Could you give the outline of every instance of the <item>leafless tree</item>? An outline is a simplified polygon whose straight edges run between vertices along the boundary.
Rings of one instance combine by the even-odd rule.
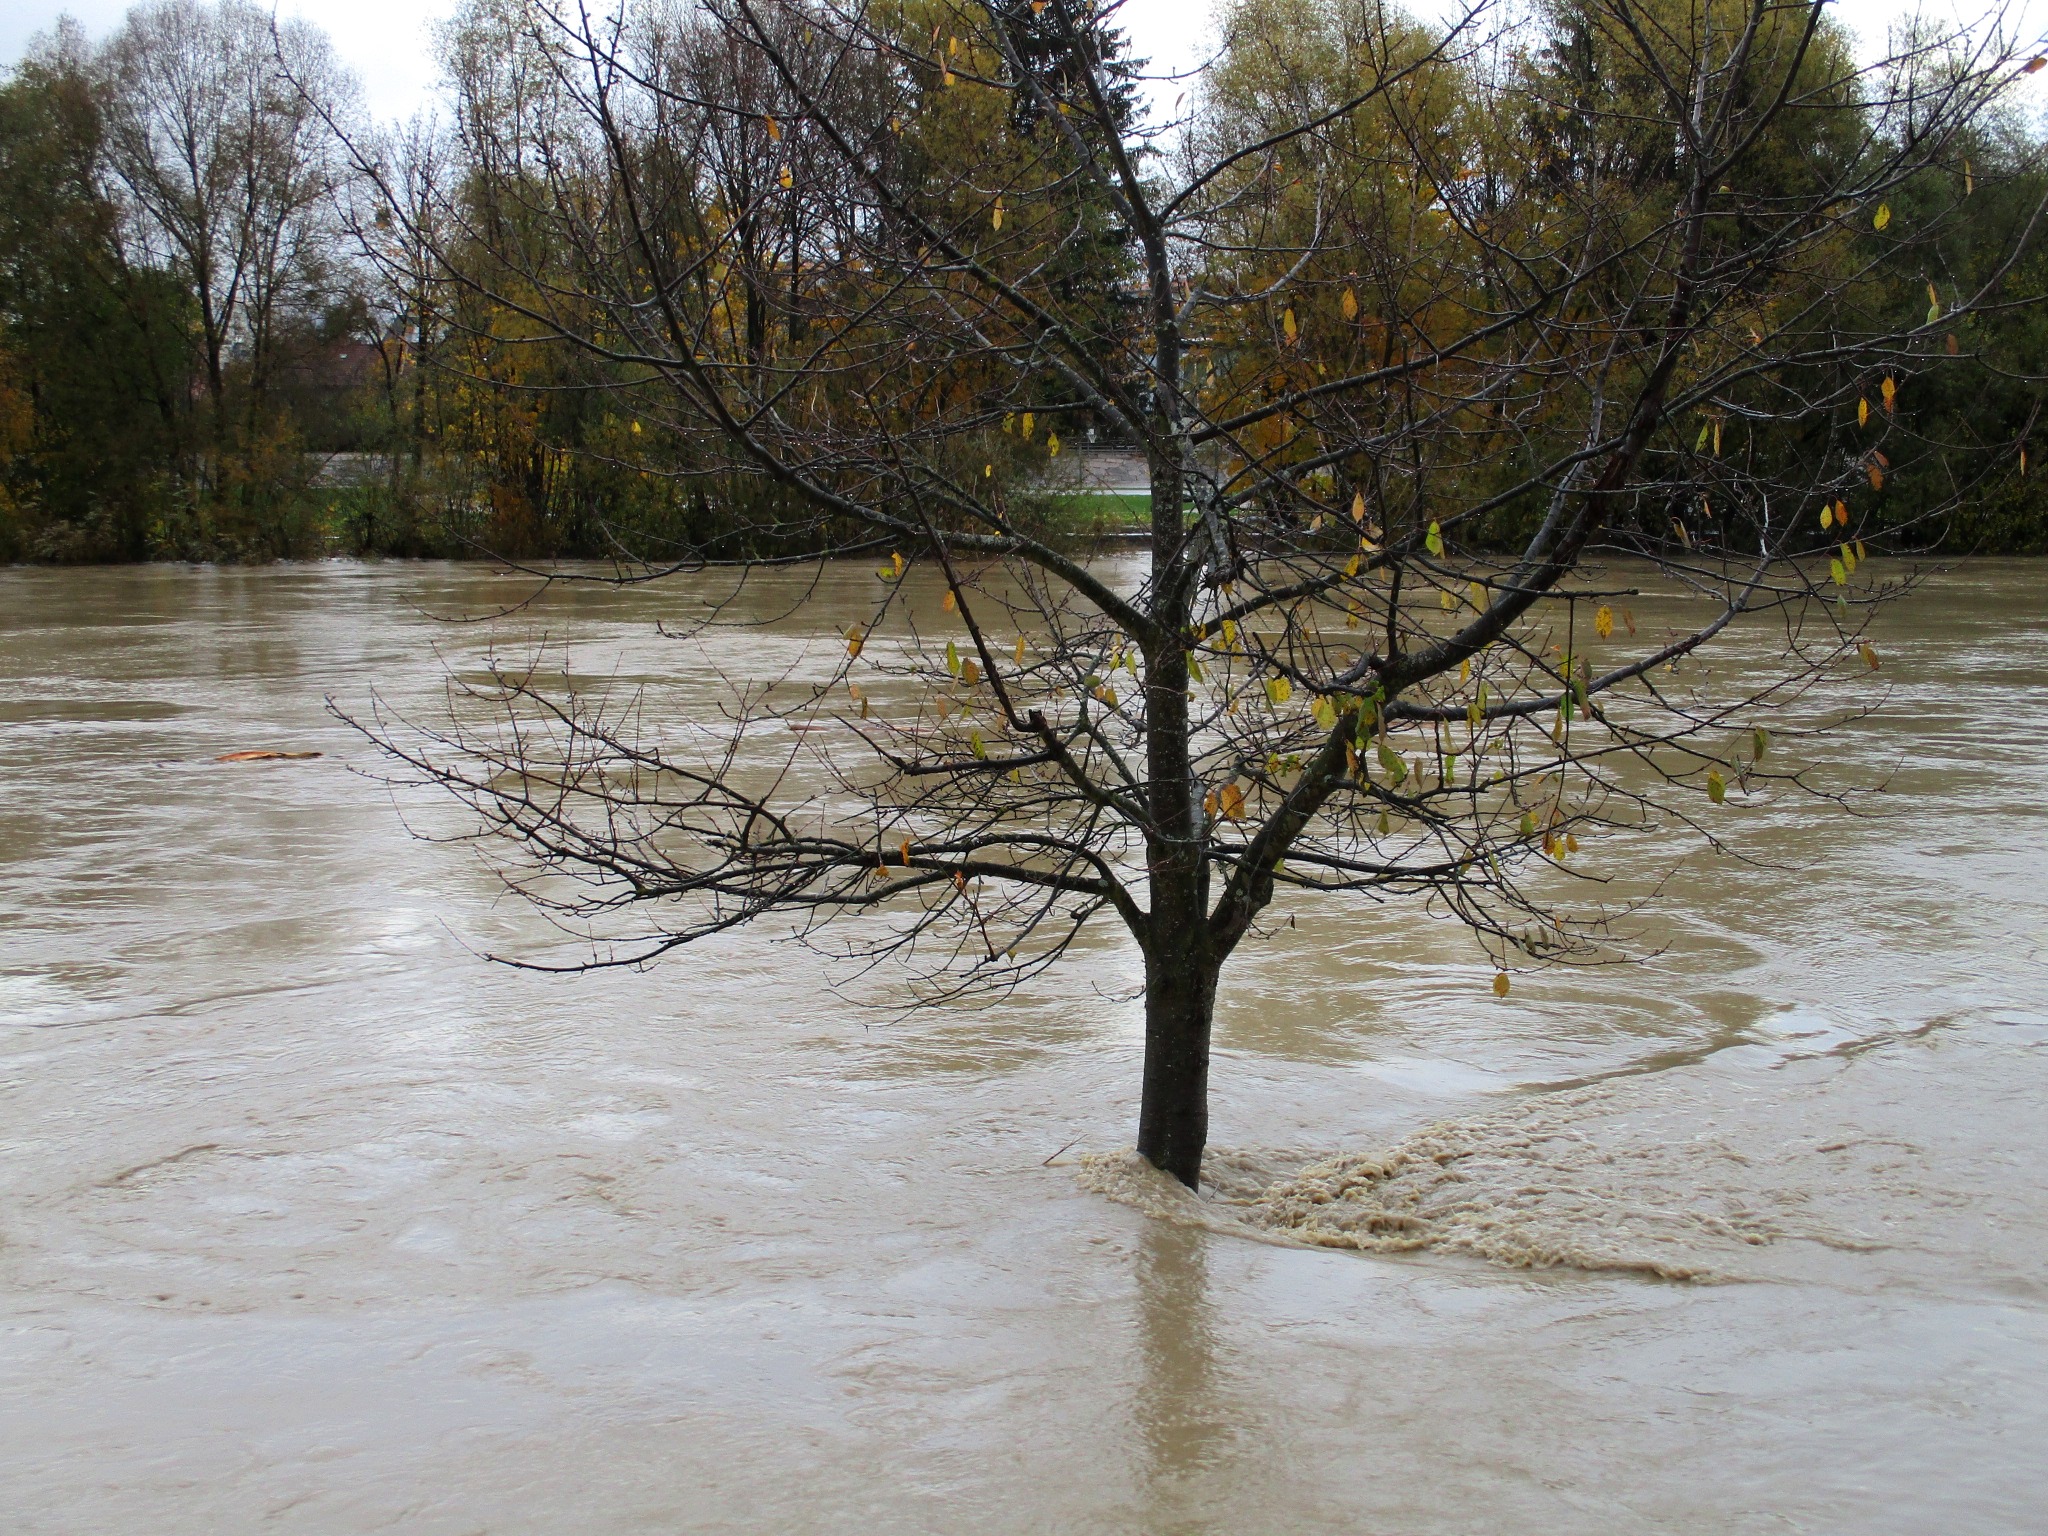
[[[1573,0],[1425,25],[1365,0],[1246,0],[1181,124],[1148,123],[1097,0],[870,6],[858,0],[729,0],[601,13],[539,1],[474,11],[458,83],[466,164],[421,247],[510,333],[571,348],[634,423],[636,463],[754,509],[669,566],[857,555],[875,569],[872,611],[847,633],[831,686],[736,685],[720,721],[663,722],[659,699],[566,692],[515,666],[453,692],[449,719],[365,723],[419,777],[460,797],[519,889],[602,939],[594,963],[632,963],[776,911],[823,918],[880,908],[878,953],[928,957],[950,985],[1014,985],[1057,959],[1084,923],[1111,914],[1144,954],[1146,1044],[1138,1150],[1190,1186],[1201,1173],[1213,1008],[1224,962],[1276,903],[1405,897],[1463,921],[1501,965],[1603,954],[1614,916],[1579,842],[1603,827],[1711,825],[1721,802],[1803,782],[1768,752],[1775,715],[1815,684],[1875,662],[1861,628],[1884,589],[1859,572],[1864,521],[1884,486],[1895,396],[1995,321],[2006,267],[1959,289],[1939,243],[1976,176],[1963,146],[2027,58],[2000,28],[1912,38],[1861,66],[1813,0]],[[1071,533],[1046,471],[1087,432],[1141,451],[1151,480],[1142,575],[1126,581]],[[1738,630],[1776,637],[1770,677],[1738,688],[1692,669],[1698,652]],[[1637,628],[1634,595],[1652,585],[1684,595],[1685,629]],[[1879,278],[1920,260],[1928,294],[1902,314]],[[907,613],[922,581],[943,588],[942,628]]]
[[[245,0],[156,0],[132,10],[100,55],[108,154],[130,215],[130,241],[146,258],[187,278],[194,296],[201,369],[209,399],[216,458],[250,423],[231,420],[230,361],[238,352],[247,364],[250,404],[259,406],[269,380],[278,318],[307,300],[308,287],[337,245],[330,194],[344,162],[329,124],[346,117],[354,90],[320,31],[299,21],[277,21]]]

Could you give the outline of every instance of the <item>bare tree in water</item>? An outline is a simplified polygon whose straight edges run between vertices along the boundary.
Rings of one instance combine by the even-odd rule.
[[[873,601],[834,646],[828,684],[735,685],[719,719],[663,720],[658,695],[580,694],[513,667],[452,691],[453,716],[431,729],[386,715],[368,727],[419,776],[466,801],[515,886],[600,939],[596,963],[633,963],[768,914],[891,913],[865,935],[958,987],[1015,985],[1055,961],[1087,922],[1113,917],[1143,952],[1145,1045],[1138,1151],[1192,1187],[1204,1157],[1212,1013],[1225,962],[1276,904],[1402,898],[1464,922],[1498,969],[1608,953],[1613,917],[1580,844],[1605,828],[1691,826],[1776,779],[1766,722],[1812,685],[1878,665],[1863,625],[1888,588],[1858,570],[1895,454],[1945,453],[1904,428],[1900,398],[1997,324],[2024,234],[1964,279],[1948,241],[1966,199],[2028,167],[1985,147],[2010,82],[2034,66],[1999,29],[1906,37],[1865,65],[1813,0],[1551,0],[1432,27],[1367,0],[1240,0],[1178,123],[1149,120],[1113,12],[1095,0],[711,0],[598,14],[539,1],[472,9],[455,35],[462,177],[446,186],[422,244],[508,341],[572,348],[622,424],[607,450],[701,502],[706,517],[636,574],[859,557]],[[1134,448],[1148,473],[1140,572],[1091,552],[1057,486],[1084,438]],[[1776,655],[1768,676],[1733,689],[1694,667],[1699,652],[1739,627]],[[1956,494],[2022,463],[2011,445],[1951,462]],[[1637,593],[1681,594],[1687,627],[1637,625]]]

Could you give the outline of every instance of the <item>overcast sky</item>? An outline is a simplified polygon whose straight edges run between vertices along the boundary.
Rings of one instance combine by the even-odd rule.
[[[433,24],[453,10],[457,0],[278,0],[277,10],[314,21],[329,33],[341,58],[362,80],[370,109],[380,117],[405,117],[428,102],[436,73],[431,57]],[[1208,31],[1212,0],[1127,0],[1124,16],[1139,52],[1161,66],[1183,67],[1197,56]],[[13,63],[31,38],[68,11],[96,39],[108,34],[128,8],[128,0],[6,0],[0,7],[0,62]],[[1881,43],[1890,19],[1906,8],[1896,0],[1836,0],[1836,12],[1871,45]],[[1963,1],[1963,7],[1939,0],[1925,7],[1929,14],[1952,18],[1963,8],[1974,17],[1989,7]],[[2048,0],[2020,0],[2025,9],[2036,15],[2048,15]],[[1431,9],[1426,0],[1415,9]]]

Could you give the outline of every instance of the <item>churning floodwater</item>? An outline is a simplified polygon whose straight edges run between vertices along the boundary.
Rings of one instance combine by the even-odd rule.
[[[410,837],[445,814],[350,771],[373,758],[322,701],[431,709],[446,667],[545,630],[582,675],[658,682],[687,712],[719,686],[701,656],[653,629],[702,605],[694,579],[622,591],[565,588],[484,628],[445,623],[525,596],[519,579],[461,566],[0,571],[0,1526],[17,1533],[1334,1532],[2001,1532],[2037,1529],[2048,1478],[2048,565],[1967,563],[1880,620],[1881,673],[1829,702],[1882,697],[1882,711],[1804,749],[1827,785],[1884,787],[1845,808],[1783,796],[1714,813],[1738,857],[1691,857],[1635,932],[1644,965],[1525,976],[1498,1002],[1485,959],[1455,929],[1400,907],[1304,910],[1245,951],[1225,981],[1215,1082],[1216,1189],[1196,1203],[1135,1175],[1112,1155],[1132,1135],[1139,1055],[1132,962],[1107,929],[1032,992],[987,1006],[901,1013],[887,972],[854,974],[763,929],[733,934],[644,971],[557,978],[487,964],[479,952],[544,953],[551,934],[466,847]],[[835,571],[810,605],[720,641],[737,676],[825,661],[873,577]],[[1583,856],[1640,882],[1651,849],[1620,835]],[[215,760],[251,748],[322,753],[278,763]]]

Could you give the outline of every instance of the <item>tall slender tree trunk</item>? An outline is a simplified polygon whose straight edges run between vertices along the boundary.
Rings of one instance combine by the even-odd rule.
[[[1146,952],[1145,1053],[1137,1150],[1151,1163],[1191,1188],[1198,1188],[1208,1131],[1208,1071],[1218,968],[1210,954],[1206,916],[1198,905],[1192,913],[1170,913],[1155,896],[1152,938]]]
[[[1146,660],[1147,796],[1154,825],[1147,842],[1150,914],[1144,931],[1146,1040],[1138,1141],[1138,1153],[1191,1188],[1197,1188],[1206,1141],[1209,1048],[1219,964],[1208,908],[1209,880],[1198,785],[1194,779],[1188,701],[1190,673],[1183,637],[1186,605],[1176,596],[1166,596],[1163,631],[1148,646]],[[1152,465],[1153,582],[1156,592],[1171,594],[1182,538],[1182,479],[1177,459],[1155,454]]]

